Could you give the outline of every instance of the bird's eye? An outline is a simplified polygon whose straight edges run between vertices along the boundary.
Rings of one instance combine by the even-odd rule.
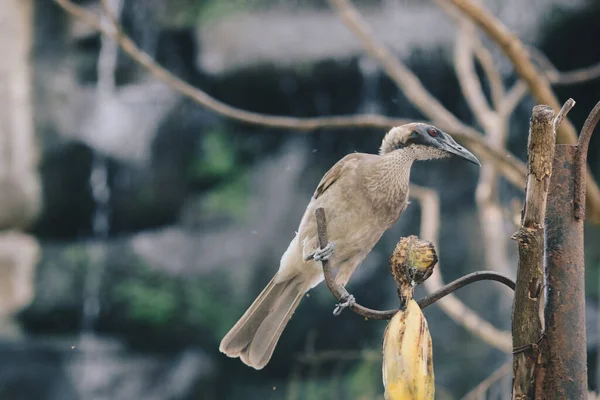
[[[433,137],[437,137],[438,135],[438,131],[436,129],[432,128],[428,130],[429,135]]]
[[[415,137],[419,136],[419,133],[416,131],[412,131],[410,136],[414,138]]]

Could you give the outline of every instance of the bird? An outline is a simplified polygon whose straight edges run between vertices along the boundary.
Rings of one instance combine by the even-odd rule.
[[[447,133],[430,124],[414,122],[391,128],[384,136],[378,154],[356,152],[348,154],[331,167],[321,179],[303,215],[296,233],[281,258],[278,271],[238,321],[223,338],[219,347],[219,351],[232,358],[239,358],[244,364],[259,371],[268,364],[283,331],[305,294],[325,279],[320,261],[327,260],[337,271],[335,283],[344,288],[355,270],[367,256],[386,230],[396,222],[408,205],[410,171],[414,161],[440,159],[455,156],[480,166],[479,160],[465,148],[461,146]],[[329,242],[325,248],[319,247],[315,210],[321,207],[326,211]],[[355,298],[344,289],[345,293],[339,306],[348,306],[353,304]]]

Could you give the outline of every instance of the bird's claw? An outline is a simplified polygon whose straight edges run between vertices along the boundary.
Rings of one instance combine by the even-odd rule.
[[[349,294],[343,296],[340,300],[340,301],[336,306],[333,312],[334,315],[336,316],[340,315],[342,311],[346,308],[354,306],[356,303],[356,301],[353,295]]]
[[[332,256],[335,249],[335,243],[331,242],[329,242],[323,249],[319,248],[315,251],[313,255],[313,259],[318,262],[319,261],[326,261]]]

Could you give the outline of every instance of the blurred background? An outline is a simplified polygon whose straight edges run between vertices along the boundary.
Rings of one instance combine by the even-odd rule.
[[[340,158],[353,151],[376,153],[386,129],[317,130],[309,133],[239,123],[206,109],[155,78],[96,29],[49,0],[1,0],[0,5],[0,283],[0,398],[9,400],[134,399],[164,400],[213,399],[382,399],[381,342],[386,322],[366,321],[350,312],[332,317],[334,299],[323,285],[311,291],[286,329],[269,365],[259,372],[219,353],[218,343],[276,271],[278,263],[321,176]],[[299,117],[372,113],[417,120],[425,117],[362,47],[325,0],[113,0],[108,2],[128,36],[168,71],[229,105],[261,113]],[[441,213],[438,253],[445,282],[479,269],[494,269],[515,278],[517,245],[509,239],[516,230],[523,198],[522,190],[493,174],[485,183],[477,168],[455,159],[414,164],[412,182],[438,191]],[[487,134],[462,94],[453,59],[457,32],[455,20],[432,1],[404,0],[354,1],[376,36],[420,78],[425,88],[462,121]],[[592,0],[486,0],[482,2],[528,45],[539,49],[538,64],[568,71],[600,63],[600,5]],[[434,305],[425,310],[433,340],[437,399],[478,398],[501,399],[510,398],[510,355],[483,341]],[[398,305],[396,291],[388,270],[388,259],[399,237],[418,233],[422,210],[414,200],[398,222],[388,231],[351,280],[349,289],[363,305],[384,310]],[[587,313],[590,387],[596,389],[600,250],[600,227],[586,224]],[[512,293],[493,282],[481,282],[460,290],[456,296],[500,331],[510,331]],[[505,121],[505,138],[492,144],[525,160],[528,123],[534,101],[527,93]],[[600,79],[554,87],[561,102],[572,96],[578,103],[568,116],[578,128],[600,96]],[[510,87],[518,80],[509,61],[481,35],[505,86]],[[600,178],[600,132],[590,144],[589,167]],[[102,15],[100,1],[74,1],[87,11]],[[480,63],[475,69],[487,97],[491,94]]]

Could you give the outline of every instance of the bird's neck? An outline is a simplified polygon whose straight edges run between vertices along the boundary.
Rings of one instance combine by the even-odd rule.
[[[371,190],[369,192],[375,194],[374,201],[382,201],[390,204],[403,203],[406,199],[409,186],[410,172],[412,165],[416,158],[412,151],[408,149],[400,149],[389,153],[381,155],[370,167],[366,174],[367,184]]]

